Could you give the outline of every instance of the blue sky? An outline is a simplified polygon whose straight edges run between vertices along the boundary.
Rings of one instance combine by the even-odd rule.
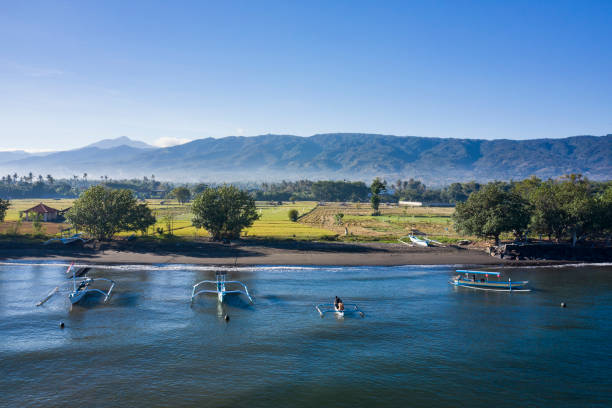
[[[177,140],[270,133],[306,135],[330,132],[365,132],[416,136],[518,139],[612,133],[612,1],[422,1],[418,2],[294,1],[173,1],[0,1],[0,149],[64,149],[122,135],[152,143],[167,144]]]

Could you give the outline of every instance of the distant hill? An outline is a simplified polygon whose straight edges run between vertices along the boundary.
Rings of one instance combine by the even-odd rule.
[[[535,175],[542,178],[555,177],[570,173],[581,173],[593,179],[612,179],[612,135],[600,136],[579,136],[557,139],[511,140],[484,140],[381,135],[336,133],[301,137],[290,135],[265,135],[250,137],[233,137],[200,139],[181,145],[165,148],[146,149],[123,145],[105,148],[91,145],[85,148],[0,163],[0,172],[28,172],[66,176],[86,172],[92,176],[133,177],[155,174],[157,178],[184,181],[240,181],[294,179],[298,178],[369,180],[377,176],[392,180],[413,177],[432,185],[442,185],[457,181],[475,180],[479,181],[520,179]]]
[[[0,163],[4,162],[17,160],[25,158],[31,156],[28,152],[21,150],[16,150],[14,151],[0,151]]]
[[[108,149],[117,147],[122,146],[128,146],[133,148],[144,149],[152,149],[156,147],[140,141],[133,140],[125,136],[122,136],[117,138],[111,139],[104,139],[95,143],[85,146],[88,147],[94,147],[102,149]]]

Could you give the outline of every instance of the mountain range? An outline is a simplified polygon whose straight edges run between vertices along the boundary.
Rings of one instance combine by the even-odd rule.
[[[391,180],[414,177],[432,185],[443,185],[456,181],[480,181],[520,179],[535,175],[541,178],[557,177],[569,173],[581,173],[595,180],[612,179],[612,134],[601,136],[578,136],[556,139],[494,140],[416,137],[373,134],[333,133],[303,137],[291,135],[266,135],[243,137],[206,138],[171,147],[159,148],[125,137],[104,140],[79,149],[32,155],[24,152],[0,152],[0,170],[1,174],[18,173],[51,174],[55,177],[68,177],[86,172],[91,178],[106,175],[113,178],[138,177],[154,174],[159,179],[179,181],[199,181],[212,182],[292,180],[301,178],[367,180],[377,176]]]

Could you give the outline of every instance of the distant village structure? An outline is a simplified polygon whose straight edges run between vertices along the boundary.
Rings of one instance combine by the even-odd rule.
[[[69,209],[60,210],[50,207],[46,205],[41,202],[41,203],[31,208],[24,211],[25,217],[25,221],[34,221],[39,214],[42,218],[42,221],[47,222],[57,221],[58,222],[63,220],[63,214]]]
[[[422,206],[423,204],[422,202],[412,201],[403,201],[401,200],[398,202],[399,206],[406,206],[413,207]]]

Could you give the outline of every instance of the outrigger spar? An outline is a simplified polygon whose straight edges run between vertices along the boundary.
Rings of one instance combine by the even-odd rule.
[[[249,293],[248,289],[244,283],[237,281],[227,281],[226,279],[227,271],[216,271],[216,281],[206,280],[197,283],[193,286],[191,298],[191,302],[192,304],[195,297],[200,294],[216,294],[219,302],[223,302],[226,294],[242,294],[246,296],[252,304],[253,300]],[[210,284],[215,285],[215,290],[208,289],[198,290],[200,285]],[[244,290],[237,289],[231,290],[227,290],[226,285],[228,284],[233,284],[241,286]]]

